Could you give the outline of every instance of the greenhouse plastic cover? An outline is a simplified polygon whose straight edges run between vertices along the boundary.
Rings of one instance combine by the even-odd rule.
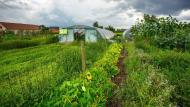
[[[97,30],[104,39],[110,39],[114,37],[114,33],[111,31],[105,29],[97,28],[96,27]]]
[[[131,30],[129,29],[125,30],[123,33],[123,37],[127,37],[131,36]]]

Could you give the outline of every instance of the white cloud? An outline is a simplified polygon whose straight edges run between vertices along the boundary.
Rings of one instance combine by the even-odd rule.
[[[188,21],[190,20],[190,9],[186,10],[182,10],[177,17],[177,18],[181,20]]]
[[[6,0],[0,0],[0,13],[0,21],[20,22],[25,23],[44,24],[50,26],[68,26],[74,24],[81,24],[92,25],[93,22],[98,21],[104,26],[111,25],[121,28],[128,28],[133,24],[134,24],[137,18],[142,18],[143,14],[143,13],[138,10],[138,11],[131,6],[129,6],[125,1],[127,0],[72,0]],[[178,17],[181,19],[188,19],[189,21],[190,10],[182,10]]]

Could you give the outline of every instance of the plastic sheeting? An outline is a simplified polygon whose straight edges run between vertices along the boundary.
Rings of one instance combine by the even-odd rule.
[[[131,36],[131,32],[130,29],[128,29],[123,32],[123,37],[130,37]]]
[[[114,37],[114,33],[111,31],[105,29],[97,28],[97,30],[102,38],[105,39],[110,39]]]
[[[90,42],[96,42],[97,40],[97,31],[95,30],[86,30],[85,37],[85,41]]]
[[[85,41],[88,42],[95,42],[99,39],[97,38],[110,39],[114,37],[114,33],[111,31],[104,29],[93,27],[82,25],[74,25],[76,26],[71,26],[67,28],[64,29],[68,29],[68,34],[66,35],[60,35],[59,40],[61,42],[70,42],[74,41],[74,32],[77,30],[78,31],[82,30],[85,34]]]
[[[73,30],[68,30],[68,35],[59,35],[59,42],[63,43],[64,42],[70,42],[74,41],[74,37]]]

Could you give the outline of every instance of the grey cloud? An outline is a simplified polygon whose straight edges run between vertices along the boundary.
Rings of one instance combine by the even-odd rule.
[[[0,9],[32,9],[30,8],[28,3],[20,0],[0,0]]]
[[[58,26],[62,27],[67,26],[74,24],[74,20],[73,22],[72,17],[67,16],[65,12],[64,14],[64,12],[60,10],[55,8],[56,9],[54,9],[49,13],[47,13],[41,12],[39,16],[41,17],[42,22],[40,23],[45,24],[48,26]],[[58,17],[53,19],[52,18],[51,20],[50,15],[55,15]]]
[[[161,14],[165,15],[172,14],[170,15],[178,14],[181,10],[190,9],[190,1],[188,0],[118,0],[118,2],[119,2],[117,7],[115,8],[121,8],[119,9],[125,10],[129,8],[133,8],[140,12],[151,14],[159,15]],[[104,0],[107,1],[109,0]]]

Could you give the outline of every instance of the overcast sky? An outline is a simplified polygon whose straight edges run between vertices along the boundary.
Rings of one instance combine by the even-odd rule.
[[[190,0],[0,0],[0,21],[16,22],[36,24],[43,24],[47,26],[61,26],[59,27],[67,26],[75,24],[79,24],[92,25],[92,23],[96,21],[100,22],[104,26],[108,25],[112,25],[116,27],[125,28],[129,28],[133,24],[134,24],[137,18],[142,18],[144,13],[153,14],[159,16],[166,16],[170,14],[180,20],[190,22]]]

